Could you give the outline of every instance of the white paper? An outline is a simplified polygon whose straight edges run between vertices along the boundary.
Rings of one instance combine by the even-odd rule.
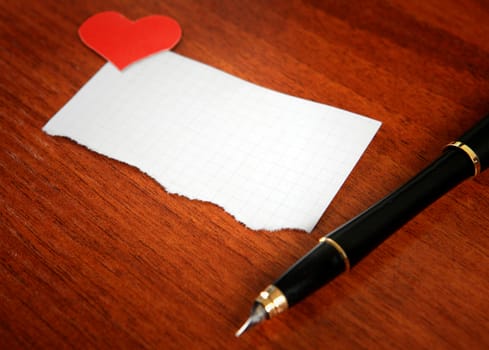
[[[44,131],[52,135],[66,136],[97,152],[137,167],[160,183],[169,192],[217,204],[251,229],[275,230],[285,228],[312,230],[381,125],[378,121],[328,106],[283,94],[257,86],[211,67],[171,52],[163,52],[133,64],[121,72],[108,62],[45,126]]]

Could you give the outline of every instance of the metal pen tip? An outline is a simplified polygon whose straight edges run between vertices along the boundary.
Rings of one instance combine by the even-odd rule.
[[[238,337],[257,324],[261,323],[264,320],[268,318],[268,314],[267,313],[261,304],[257,303],[255,303],[252,309],[249,317],[245,322],[238,330],[235,334],[236,337]]]
[[[238,337],[240,336],[250,328],[252,327],[251,320],[249,317],[245,322],[238,330],[235,334],[236,337]]]

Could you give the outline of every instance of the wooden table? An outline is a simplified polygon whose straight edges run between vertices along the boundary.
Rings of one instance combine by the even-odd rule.
[[[238,1],[184,0],[164,1],[4,1],[0,2],[0,119],[0,349],[31,348],[97,348],[220,349],[261,348],[285,349],[410,348],[481,349],[489,347],[489,173],[465,182],[412,220],[356,267],[281,316],[236,339],[233,334],[246,317],[255,295],[316,243],[317,239],[391,192],[438,156],[442,148],[489,111],[489,3],[480,1]],[[154,13],[169,15],[180,22],[185,35],[175,51],[262,86],[380,119],[384,124],[311,235],[298,231],[258,232],[247,229],[215,205],[168,194],[160,185],[134,168],[92,152],[67,139],[47,136],[41,128],[106,61],[83,45],[76,34],[79,26],[87,17],[104,10],[117,10],[133,20]]]

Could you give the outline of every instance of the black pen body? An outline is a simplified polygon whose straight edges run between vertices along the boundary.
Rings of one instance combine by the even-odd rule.
[[[477,159],[471,159],[467,150],[459,147],[447,147],[441,156],[404,185],[359,215],[326,236],[327,241],[320,243],[282,275],[274,284],[283,294],[287,300],[289,307],[293,305],[340,274],[351,266],[355,265],[393,233],[437,199],[464,180],[474,175],[474,167],[480,171],[484,170],[489,163],[489,117],[486,117],[460,138],[463,145],[469,145],[471,151],[478,155]]]
[[[271,285],[264,289],[255,300],[249,318],[235,334],[239,336],[255,325],[275,316],[292,306],[343,272],[356,264],[398,229],[429,205],[465,179],[477,175],[489,166],[489,116],[486,116],[458,140],[449,144],[441,156],[404,185],[359,215],[321,239],[319,244],[290,268]]]
[[[442,195],[462,181],[472,175],[473,171],[472,162],[462,153],[455,150],[449,150],[413,179],[397,190],[356,217],[327,235],[344,250],[351,266],[356,264],[394,232]],[[313,249],[281,276],[274,284],[278,288],[283,292],[287,299],[290,307],[343,272],[345,268],[345,262],[339,251],[329,243],[321,242]]]

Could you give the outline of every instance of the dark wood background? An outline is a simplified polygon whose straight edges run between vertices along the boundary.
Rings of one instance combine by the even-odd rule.
[[[255,295],[316,243],[318,238],[348,220],[406,181],[439,155],[441,149],[489,111],[489,5],[487,1],[375,1],[223,1],[219,0],[117,1],[30,1],[2,0],[0,8],[0,348],[104,348],[217,349],[264,348],[282,349],[411,348],[481,349],[489,347],[489,173],[463,183],[419,215],[352,270],[279,317],[236,339],[233,334],[247,316]],[[265,87],[371,116],[384,124],[311,235],[298,231],[258,232],[246,229],[217,206],[169,194],[151,178],[128,166],[94,153],[66,139],[46,136],[40,129],[105,62],[78,40],[77,29],[87,17],[104,10],[118,10],[133,20],[154,13],[170,15],[179,21],[185,34],[175,51]]]

